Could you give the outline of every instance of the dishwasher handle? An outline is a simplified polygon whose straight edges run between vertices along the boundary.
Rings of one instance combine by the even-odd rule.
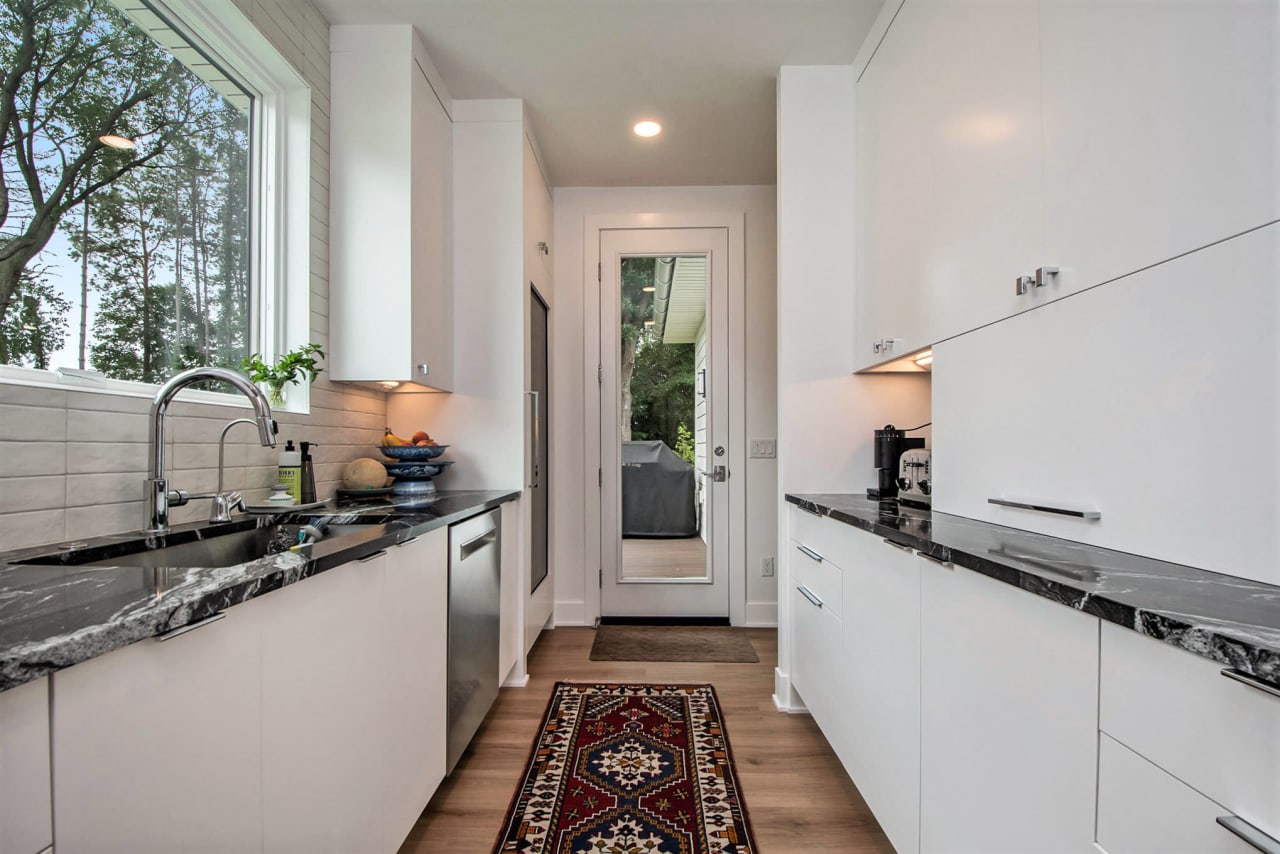
[[[490,529],[476,536],[461,544],[459,548],[459,561],[464,561],[477,552],[483,549],[487,546],[496,542],[498,534],[497,529]]]

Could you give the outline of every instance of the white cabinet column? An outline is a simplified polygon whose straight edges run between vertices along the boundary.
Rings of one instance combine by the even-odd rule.
[[[0,852],[7,854],[32,854],[42,851],[52,843],[49,708],[49,678],[43,678],[0,693]]]

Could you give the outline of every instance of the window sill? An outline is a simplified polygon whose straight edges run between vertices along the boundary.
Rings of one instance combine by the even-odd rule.
[[[160,386],[153,384],[113,379],[92,372],[47,370],[0,365],[0,384],[68,391],[74,391],[125,397],[152,399]],[[249,409],[248,401],[242,395],[184,388],[177,396],[176,400],[194,403],[227,406],[243,409]],[[291,387],[284,406],[272,407],[274,413],[309,414],[309,386]]]

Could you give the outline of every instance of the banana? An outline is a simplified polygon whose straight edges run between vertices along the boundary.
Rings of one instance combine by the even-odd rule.
[[[385,431],[381,444],[385,447],[392,446],[403,446],[412,444],[411,442],[394,434],[388,427]]]

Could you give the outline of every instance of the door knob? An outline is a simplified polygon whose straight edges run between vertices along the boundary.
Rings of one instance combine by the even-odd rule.
[[[722,465],[716,465],[709,471],[703,471],[702,474],[704,477],[708,477],[714,482],[725,482],[728,478],[728,471],[726,466]]]

